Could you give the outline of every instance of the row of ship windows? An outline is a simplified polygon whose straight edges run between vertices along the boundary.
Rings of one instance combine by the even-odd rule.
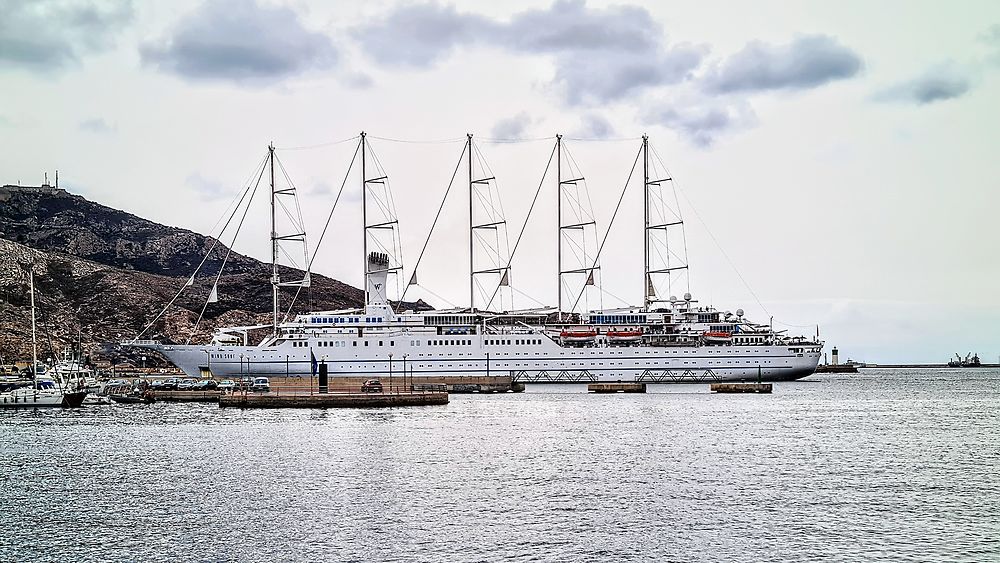
[[[311,317],[311,323],[331,324],[344,323],[361,323],[361,317]],[[383,317],[367,317],[363,319],[367,323],[383,323]]]
[[[501,363],[493,364],[497,367],[508,367],[512,365],[515,367],[532,367],[537,365],[532,363],[524,363],[514,362],[513,364],[509,363]],[[479,363],[459,364],[449,364],[448,367],[453,368],[460,368],[464,367],[473,368],[481,368],[483,364]],[[579,366],[583,367],[594,364],[587,362],[568,362],[567,366]],[[440,364],[430,363],[425,364],[416,364],[419,369],[425,367],[430,368],[441,367]],[[665,363],[669,365],[670,362],[647,362],[642,365],[649,366],[657,366]],[[616,365],[621,366],[627,365],[625,362],[607,362],[607,365],[612,366]],[[682,365],[698,365],[697,361],[683,361]],[[597,365],[604,366],[606,362],[598,362]],[[724,363],[720,361],[716,365],[721,365]],[[732,361],[727,361],[726,364],[732,364]],[[765,364],[770,364],[770,361],[764,361]],[[755,364],[760,364],[760,361],[755,361]],[[716,362],[709,362],[710,366]],[[376,364],[372,367],[378,367]]]
[[[542,339],[486,339],[484,345],[542,345]],[[462,339],[458,340],[427,340],[427,346],[441,346],[472,345],[471,340]],[[318,341],[314,343],[318,347],[347,347],[347,341]],[[308,347],[310,343],[306,341],[292,341],[293,347]],[[693,354],[703,352],[698,350],[681,350],[680,353],[687,354]],[[417,340],[410,340],[410,346],[420,346],[421,342]],[[724,350],[707,350],[708,354],[721,354]],[[626,351],[611,351],[607,354],[613,354],[624,355]],[[754,353],[759,351],[755,350],[740,350],[739,353]],[[226,356],[230,358],[234,355],[212,355],[213,358]],[[395,346],[395,341],[390,339],[387,346]],[[352,346],[358,347],[358,340],[352,341]],[[369,340],[363,340],[363,346],[369,346]],[[384,341],[378,340],[377,346],[384,346]],[[803,349],[789,349],[794,353]],[[572,353],[584,353],[574,351],[566,350]],[[809,349],[808,351],[818,351],[818,349]]]

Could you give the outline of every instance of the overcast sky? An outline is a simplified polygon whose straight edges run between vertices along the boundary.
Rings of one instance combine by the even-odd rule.
[[[469,132],[493,171],[513,244],[559,132],[586,185],[602,238],[644,133],[675,179],[686,230],[694,298],[724,310],[745,309],[753,319],[810,335],[816,330],[845,357],[874,361],[943,361],[954,352],[978,351],[988,362],[1000,356],[1000,236],[996,228],[1000,203],[1000,5],[995,2],[789,2],[609,3],[596,1],[411,3],[224,0],[219,2],[0,2],[0,183],[39,184],[45,171],[59,169],[62,188],[156,221],[209,234],[273,142],[302,199],[307,230],[315,243],[356,143],[330,144],[366,132],[389,178],[401,226],[406,283]],[[467,195],[459,185],[447,203],[418,273],[421,286],[407,293],[441,306],[468,304]],[[548,180],[513,263],[516,308],[555,301],[555,186]],[[605,307],[642,300],[641,187],[632,183],[600,260]],[[314,269],[360,286],[360,201],[357,178],[352,178]],[[259,198],[235,249],[268,260],[266,199]]]

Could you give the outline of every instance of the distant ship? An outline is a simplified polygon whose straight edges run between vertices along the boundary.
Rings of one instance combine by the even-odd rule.
[[[968,353],[963,359],[957,352],[954,359],[948,362],[948,367],[960,367],[964,368],[981,367],[981,361],[977,354]]]
[[[760,380],[767,381],[795,380],[815,373],[823,345],[819,338],[789,337],[771,327],[748,320],[740,308],[734,314],[699,304],[688,291],[681,297],[658,298],[653,278],[687,268],[686,262],[664,265],[651,264],[653,238],[683,224],[680,220],[653,222],[649,209],[645,210],[644,304],[639,306],[578,312],[562,308],[563,289],[569,276],[577,275],[581,293],[594,283],[597,260],[574,270],[563,265],[562,239],[592,223],[583,221],[567,222],[559,208],[559,307],[500,311],[470,307],[445,310],[396,312],[387,297],[387,276],[401,272],[401,262],[387,252],[367,250],[375,229],[395,229],[396,218],[372,223],[365,210],[371,184],[384,184],[386,177],[381,171],[370,177],[365,171],[367,143],[362,132],[360,141],[365,305],[363,309],[313,312],[282,320],[278,301],[279,287],[308,286],[308,276],[296,282],[281,282],[278,273],[279,244],[290,237],[272,231],[274,322],[269,326],[228,327],[217,330],[210,345],[177,345],[137,339],[122,343],[158,351],[191,377],[289,376],[315,373],[318,361],[326,364],[330,377],[387,377],[404,373],[413,377],[510,376],[515,382],[675,382]],[[509,284],[510,261],[493,269],[476,269],[471,236],[478,230],[495,229],[498,222],[475,224],[470,203],[470,305],[476,297],[471,289],[484,274],[492,274],[496,290]],[[646,206],[651,200],[650,190],[671,179],[649,178],[647,138],[643,137],[642,156]],[[558,190],[577,184],[583,177],[563,177],[562,140],[558,135],[555,148]],[[469,136],[468,187],[471,201],[475,189],[494,178],[473,175],[472,153],[475,148]],[[289,193],[274,185],[274,148],[270,147],[272,213],[276,197]],[[257,345],[247,344],[248,332],[270,327],[270,334]],[[218,298],[214,285],[208,299]],[[409,283],[416,284],[416,268]]]

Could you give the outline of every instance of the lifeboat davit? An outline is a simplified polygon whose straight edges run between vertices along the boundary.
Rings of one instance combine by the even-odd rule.
[[[728,332],[714,331],[708,331],[703,333],[703,339],[708,343],[731,343],[732,339],[732,335]]]
[[[643,333],[641,329],[633,329],[629,330],[610,330],[605,333],[610,343],[619,344],[641,342]]]
[[[597,334],[596,330],[587,328],[589,329],[584,329],[562,330],[560,333],[561,340],[568,343],[587,343],[595,341]]]

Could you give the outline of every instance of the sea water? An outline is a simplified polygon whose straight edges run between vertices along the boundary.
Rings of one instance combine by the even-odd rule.
[[[0,411],[0,561],[809,561],[1000,561],[1000,370],[986,369],[863,370],[858,374],[815,375],[801,381],[775,384],[773,395],[712,395],[706,385],[651,385],[648,394],[593,395],[582,385],[530,385],[523,394],[453,395],[448,406],[365,410],[238,410],[203,404],[107,405],[76,410]]]

